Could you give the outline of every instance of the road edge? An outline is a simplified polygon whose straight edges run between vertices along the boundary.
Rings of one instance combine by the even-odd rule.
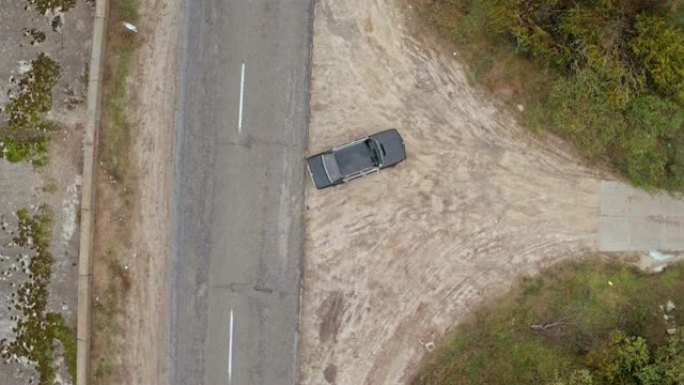
[[[306,251],[305,240],[307,232],[306,227],[307,216],[306,215],[307,196],[309,177],[308,172],[305,167],[301,172],[305,173],[304,180],[304,185],[301,193],[303,210],[301,210],[301,216],[302,232],[300,241],[301,249],[301,254],[297,264],[298,270],[298,285],[297,308],[295,336],[294,385],[300,384],[300,376],[302,361],[300,346],[300,323],[303,307],[303,282],[305,266]],[[304,152],[305,158],[309,153],[309,135],[311,116],[311,92],[312,88],[314,40],[316,11],[318,0],[311,0],[309,10],[308,31],[309,35],[308,48],[308,55],[306,75],[307,99],[306,105],[304,137]]]
[[[103,59],[105,48],[107,23],[109,8],[109,0],[96,0],[92,42],[92,47],[87,88],[87,107],[85,132],[83,140],[83,182],[81,194],[79,248],[78,275],[77,343],[76,385],[88,385],[90,370],[90,357],[92,309],[91,310],[92,272],[91,260],[93,250],[95,186],[95,169],[97,154],[97,135],[100,123],[100,113],[102,90],[102,78]]]

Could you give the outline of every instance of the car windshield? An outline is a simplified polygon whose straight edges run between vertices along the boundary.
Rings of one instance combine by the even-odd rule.
[[[371,158],[373,162],[376,166],[381,166],[382,162],[382,157],[379,145],[376,140],[371,138],[367,142],[367,144],[370,150]]]

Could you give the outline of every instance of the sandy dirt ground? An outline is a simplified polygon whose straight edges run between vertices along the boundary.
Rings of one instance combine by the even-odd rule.
[[[142,42],[136,53],[136,61],[128,82],[129,98],[127,109],[133,136],[129,190],[123,193],[108,185],[107,177],[98,176],[98,238],[100,253],[106,252],[107,245],[115,243],[119,253],[117,262],[126,270],[125,296],[120,326],[113,340],[117,347],[105,349],[117,356],[112,362],[114,375],[108,376],[108,383],[133,385],[163,384],[167,382],[168,338],[168,268],[170,208],[172,185],[175,112],[181,21],[184,5],[183,1],[141,0],[140,5],[140,20],[138,36]],[[124,204],[123,200],[132,200],[131,218],[117,218],[117,208]],[[112,227],[112,220],[123,222],[115,233],[102,234]],[[105,266],[95,266],[96,285],[98,275],[108,274]],[[117,239],[124,231],[129,240],[122,245]],[[107,288],[99,287],[100,293]]]
[[[314,153],[388,127],[397,127],[405,138],[409,160],[399,166],[330,190],[317,191],[308,185],[306,238],[301,317],[300,384],[405,384],[411,381],[421,359],[450,327],[467,317],[473,308],[505,291],[520,277],[596,249],[601,176],[581,164],[560,142],[535,138],[516,123],[512,114],[469,85],[457,55],[437,53],[409,32],[409,7],[401,0],[320,0],[316,5],[309,152]]]
[[[185,3],[179,0],[165,1],[142,1],[142,32],[146,41],[138,51],[138,69],[133,74],[131,83],[136,90],[137,104],[133,120],[139,133],[134,137],[133,158],[137,173],[136,188],[137,194],[135,214],[133,221],[133,242],[136,252],[131,261],[135,283],[126,306],[127,322],[125,326],[126,340],[136,342],[126,356],[124,363],[128,376],[123,384],[163,384],[167,382],[168,339],[168,271],[171,198],[175,128],[175,113],[177,81],[181,35],[181,18]]]

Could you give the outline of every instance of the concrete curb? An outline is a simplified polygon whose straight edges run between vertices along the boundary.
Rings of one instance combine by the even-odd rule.
[[[81,385],[87,385],[90,373],[90,356],[92,311],[91,307],[92,297],[92,268],[91,263],[93,247],[95,191],[95,167],[97,163],[97,134],[100,123],[100,109],[102,89],[102,72],[106,38],[107,21],[109,8],[109,0],[96,0],[96,5],[93,32],[92,48],[87,91],[87,117],[83,148],[83,184],[81,198],[79,259],[78,266],[77,356],[76,373],[76,384]]]

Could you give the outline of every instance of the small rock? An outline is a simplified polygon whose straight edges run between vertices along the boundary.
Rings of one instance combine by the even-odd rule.
[[[667,312],[671,312],[675,307],[674,303],[670,300],[669,299],[666,305],[666,310]]]
[[[52,31],[60,33],[62,29],[64,23],[61,15],[57,15],[52,19],[51,23]]]
[[[517,107],[517,109],[521,112],[525,111],[524,110],[524,106],[522,104],[518,104]]]
[[[674,335],[676,332],[677,331],[676,328],[672,327],[674,328],[668,328],[666,331],[668,335]]]

